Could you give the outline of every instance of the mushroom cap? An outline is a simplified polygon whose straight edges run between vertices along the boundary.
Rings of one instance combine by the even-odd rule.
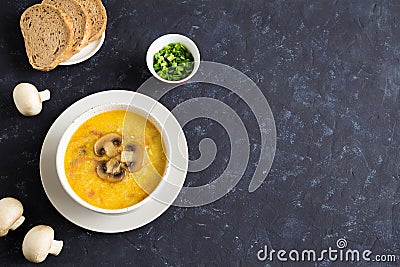
[[[13,94],[13,98],[16,106],[20,113],[26,116],[30,116],[38,114],[42,109],[42,101],[40,97],[39,93],[36,87],[29,83],[19,83],[14,89]]]
[[[122,138],[120,134],[116,133],[108,133],[97,140],[94,146],[94,151],[97,156],[103,156],[104,154],[108,156],[109,157],[113,157],[117,155],[118,151],[117,147],[121,145],[122,141]]]
[[[49,253],[52,243],[54,239],[54,231],[51,227],[43,225],[38,225],[29,230],[25,237],[23,241],[22,248],[23,254],[27,260],[32,262],[37,263],[44,261]]]
[[[121,181],[125,178],[126,174],[126,172],[122,167],[122,165],[117,159],[113,158],[108,161],[102,161],[98,162],[98,164],[96,168],[97,173],[100,178],[109,182],[117,182]]]
[[[128,168],[130,172],[135,172],[141,169],[143,164],[144,152],[144,148],[140,145],[136,143],[128,143],[125,147],[123,151],[121,153],[121,158],[122,162],[124,162]]]
[[[0,200],[0,236],[5,236],[8,232],[12,225],[22,216],[23,212],[23,207],[21,203],[21,202],[14,198],[10,197],[7,197]]]

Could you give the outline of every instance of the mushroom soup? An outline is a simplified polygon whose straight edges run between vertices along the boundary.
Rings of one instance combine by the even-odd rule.
[[[67,147],[64,164],[67,179],[71,187],[80,198],[94,206],[106,209],[117,209],[129,207],[139,202],[145,198],[155,189],[164,173],[166,166],[166,157],[163,150],[161,134],[149,120],[135,113],[122,110],[114,110],[99,114],[89,119],[80,126],[72,136]]]

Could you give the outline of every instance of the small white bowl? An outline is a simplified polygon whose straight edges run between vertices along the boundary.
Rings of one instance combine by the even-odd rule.
[[[170,153],[181,153],[172,147],[172,138],[175,138],[167,129],[165,125],[165,111],[154,107],[155,100],[141,94],[135,92],[134,105],[118,104],[109,104],[97,106],[86,111],[73,121],[63,134],[58,145],[56,156],[56,168],[62,186],[69,196],[82,206],[94,211],[107,214],[119,214],[129,212],[141,206],[147,202],[152,198],[160,200],[165,199],[164,194],[168,193],[171,182],[170,171],[172,163],[168,160],[166,168],[163,176],[156,188],[146,198],[134,205],[120,209],[106,209],[97,207],[88,203],[78,196],[72,188],[69,183],[65,173],[64,160],[67,147],[72,136],[81,125],[89,119],[96,115],[107,111],[116,110],[124,110],[134,112],[149,119],[160,132],[162,137],[164,151],[168,159],[176,157]]]
[[[151,73],[160,81],[172,84],[176,84],[183,83],[187,81],[194,76],[198,69],[200,64],[200,53],[196,45],[192,40],[185,36],[178,34],[168,34],[162,36],[158,38],[152,43],[148,49],[146,56],[146,60],[147,66]],[[182,43],[189,51],[192,55],[194,59],[194,68],[191,74],[187,77],[181,80],[177,81],[171,81],[161,78],[155,71],[153,66],[154,58],[154,54],[158,52],[167,45],[172,43]]]

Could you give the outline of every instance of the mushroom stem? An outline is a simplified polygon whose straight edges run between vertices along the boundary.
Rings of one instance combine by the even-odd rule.
[[[16,220],[12,226],[9,228],[14,231],[16,229],[24,222],[25,218],[26,217],[22,216],[17,220]]]
[[[39,93],[40,98],[42,102],[46,101],[50,99],[50,92],[47,88],[46,90],[44,90],[40,92]]]
[[[63,245],[63,241],[53,240],[51,245],[49,253],[56,256],[61,252]]]

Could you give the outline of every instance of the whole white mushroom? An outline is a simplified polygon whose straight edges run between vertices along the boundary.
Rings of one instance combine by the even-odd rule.
[[[26,116],[32,116],[36,115],[40,113],[42,109],[42,102],[46,101],[50,99],[50,91],[46,89],[46,90],[39,92],[35,86],[29,83],[20,83],[14,88],[13,95],[14,102],[16,106],[20,113]]]
[[[46,258],[49,253],[56,256],[61,252],[63,245],[63,241],[54,240],[54,231],[51,227],[43,225],[38,225],[29,230],[25,237],[23,241],[22,248],[23,254],[27,260],[32,262],[37,263],[43,262]]]
[[[22,216],[23,212],[23,206],[20,201],[14,198],[10,197],[7,197],[0,200],[0,237],[3,236],[7,235],[8,231],[17,229],[24,221],[26,217]]]

